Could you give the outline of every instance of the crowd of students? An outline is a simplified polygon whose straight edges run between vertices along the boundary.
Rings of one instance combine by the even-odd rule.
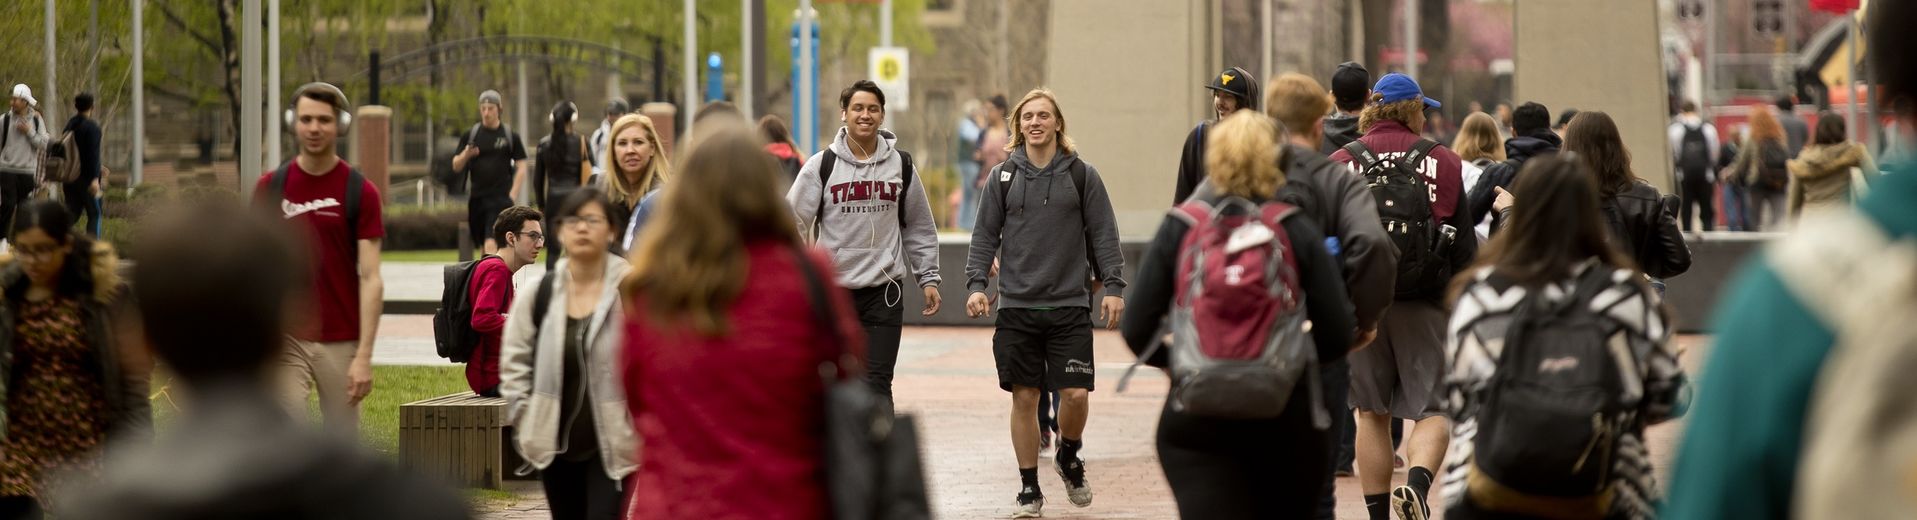
[[[1777,518],[1861,511],[1895,515],[1899,469],[1875,458],[1915,431],[1879,386],[1899,384],[1913,330],[1875,310],[1912,308],[1914,178],[1882,173],[1834,113],[1803,129],[1757,110],[1747,144],[1730,153],[1690,104],[1668,130],[1681,196],[1665,195],[1633,173],[1621,128],[1602,110],[1553,120],[1537,102],[1512,108],[1508,133],[1490,114],[1469,114],[1450,148],[1420,132],[1440,103],[1404,74],[1378,77],[1348,62],[1323,85],[1295,72],[1261,82],[1236,67],[1207,79],[1217,116],[1188,134],[1170,208],[1129,281],[1107,185],[1071,138],[1060,96],[1034,88],[985,126],[1004,159],[981,163],[965,275],[967,316],[994,319],[993,351],[1019,480],[1008,506],[1014,519],[1043,515],[1042,450],[1072,506],[1093,505],[1085,438],[1096,381],[1092,329],[1116,327],[1143,364],[1165,369],[1174,382],[1156,427],[1158,458],[1183,518],[1332,518],[1333,491],[1348,452],[1371,519],[1482,518]],[[926,317],[941,310],[937,234],[918,166],[886,127],[886,92],[863,80],[840,92],[841,128],[826,151],[800,158],[776,118],[751,123],[723,104],[704,107],[671,161],[652,121],[611,102],[601,129],[583,140],[572,131],[578,108],[561,102],[534,171],[489,90],[453,166],[472,175],[474,238],[489,244],[466,286],[474,341],[465,375],[475,394],[502,397],[526,471],[538,470],[554,518],[828,518],[843,501],[826,410],[842,405],[832,383],[854,379],[889,417],[908,282],[923,291]],[[297,89],[287,110],[299,156],[261,178],[250,205],[197,200],[149,223],[137,265],[124,272],[112,248],[73,231],[73,211],[59,202],[29,202],[13,213],[0,270],[0,517],[161,518],[263,517],[466,518],[459,497],[353,449],[359,404],[374,389],[370,357],[382,307],[380,193],[336,152],[353,108],[341,89],[318,82]],[[1661,282],[1691,268],[1683,225],[1712,222],[1713,200],[1751,200],[1750,217],[1804,214],[1804,228],[1760,255],[1733,286],[1668,493],[1656,481],[1644,430],[1692,407]],[[1911,122],[1917,83],[1905,52],[1872,53],[1896,117]],[[190,405],[156,439],[148,395],[155,357],[179,380]],[[1406,484],[1393,488],[1393,425],[1409,420]],[[1887,3],[1873,13],[1873,26],[1908,23],[1917,8]],[[545,250],[551,269],[525,288],[511,280]],[[1875,29],[1872,48],[1909,51],[1907,38]],[[314,392],[329,433],[299,425]],[[539,208],[509,203],[529,170]],[[1744,197],[1700,196],[1730,176]],[[1040,424],[1055,401],[1055,427]]]

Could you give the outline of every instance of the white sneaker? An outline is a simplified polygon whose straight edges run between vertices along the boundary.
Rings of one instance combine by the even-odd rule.
[[[1070,501],[1077,507],[1083,508],[1091,505],[1093,498],[1093,493],[1085,477],[1085,470],[1083,458],[1079,458],[1068,463],[1054,459],[1056,470],[1064,482]]]
[[[1429,510],[1425,503],[1424,498],[1417,493],[1414,489],[1408,486],[1400,486],[1391,492],[1392,509],[1400,520],[1428,520]]]
[[[1043,497],[1036,488],[1027,488],[1020,491],[1016,499],[1016,509],[1010,518],[1042,518]]]

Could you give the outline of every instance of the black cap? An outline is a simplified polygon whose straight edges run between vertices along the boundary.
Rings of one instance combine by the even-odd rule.
[[[1512,115],[1512,128],[1514,135],[1522,136],[1529,135],[1535,131],[1550,131],[1551,119],[1547,106],[1534,102],[1526,102],[1514,109]]]
[[[1241,100],[1241,106],[1249,107],[1256,96],[1253,92],[1255,80],[1243,68],[1233,67],[1221,72],[1214,76],[1208,84],[1206,88],[1216,91],[1232,94]]]
[[[1346,62],[1338,66],[1331,79],[1331,90],[1338,104],[1347,106],[1364,103],[1370,92],[1371,81],[1368,70],[1363,66],[1355,62]]]

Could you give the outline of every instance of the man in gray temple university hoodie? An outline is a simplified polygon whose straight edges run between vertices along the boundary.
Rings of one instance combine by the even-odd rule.
[[[1039,434],[1036,416],[1041,391],[1057,391],[1060,395],[1060,437],[1054,465],[1074,506],[1088,507],[1093,499],[1079,452],[1088,415],[1088,397],[1094,382],[1091,295],[1086,282],[1095,277],[1105,288],[1099,316],[1108,329],[1116,326],[1123,311],[1123,262],[1113,208],[1097,171],[1079,158],[1066,132],[1066,121],[1053,93],[1042,88],[1030,92],[1015,106],[1010,159],[994,168],[982,197],[966,266],[968,285],[967,315],[976,318],[990,314],[991,304],[985,292],[995,258],[1000,260],[1000,300],[993,348],[1001,388],[1014,394],[1011,430],[1022,482],[1013,518],[1034,518],[1042,514],[1043,496],[1037,481]]]
[[[903,280],[908,270],[927,301],[921,315],[932,316],[940,306],[937,232],[922,183],[917,182],[916,169],[909,154],[896,148],[896,136],[882,129],[885,117],[885,95],[871,80],[860,80],[840,93],[843,126],[828,149],[807,159],[786,197],[802,230],[810,228],[816,232],[817,245],[829,252],[836,266],[839,283],[849,290],[867,338],[867,382],[890,402],[892,381],[901,338],[904,293]]]

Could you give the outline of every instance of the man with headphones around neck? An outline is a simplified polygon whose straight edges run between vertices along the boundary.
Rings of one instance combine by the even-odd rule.
[[[337,154],[337,142],[351,126],[353,106],[342,90],[328,83],[309,83],[294,91],[285,124],[294,134],[299,156],[258,179],[253,201],[299,230],[310,286],[302,309],[317,319],[301,319],[289,331],[277,383],[282,403],[294,417],[306,417],[308,395],[317,391],[326,428],[342,435],[357,434],[359,403],[372,391],[372,351],[383,306],[383,280],[380,274],[380,251],[383,229],[381,196],[377,188]]]
[[[487,90],[479,95],[480,122],[462,136],[456,148],[461,151],[452,158],[453,171],[471,175],[472,187],[468,201],[469,213],[469,235],[475,244],[483,244],[483,254],[494,254],[499,246],[487,233],[498,214],[517,200],[531,164],[522,140],[502,122],[503,98],[497,91]]]
[[[892,382],[901,338],[906,282],[921,289],[925,303],[921,316],[931,316],[940,308],[938,237],[927,197],[909,153],[897,149],[897,137],[885,128],[885,93],[871,80],[859,80],[840,92],[842,126],[828,148],[807,159],[786,196],[801,230],[814,229],[816,245],[831,253],[837,268],[836,280],[849,292],[866,335],[867,383],[890,404],[892,400]],[[702,109],[701,116],[719,111]]]

